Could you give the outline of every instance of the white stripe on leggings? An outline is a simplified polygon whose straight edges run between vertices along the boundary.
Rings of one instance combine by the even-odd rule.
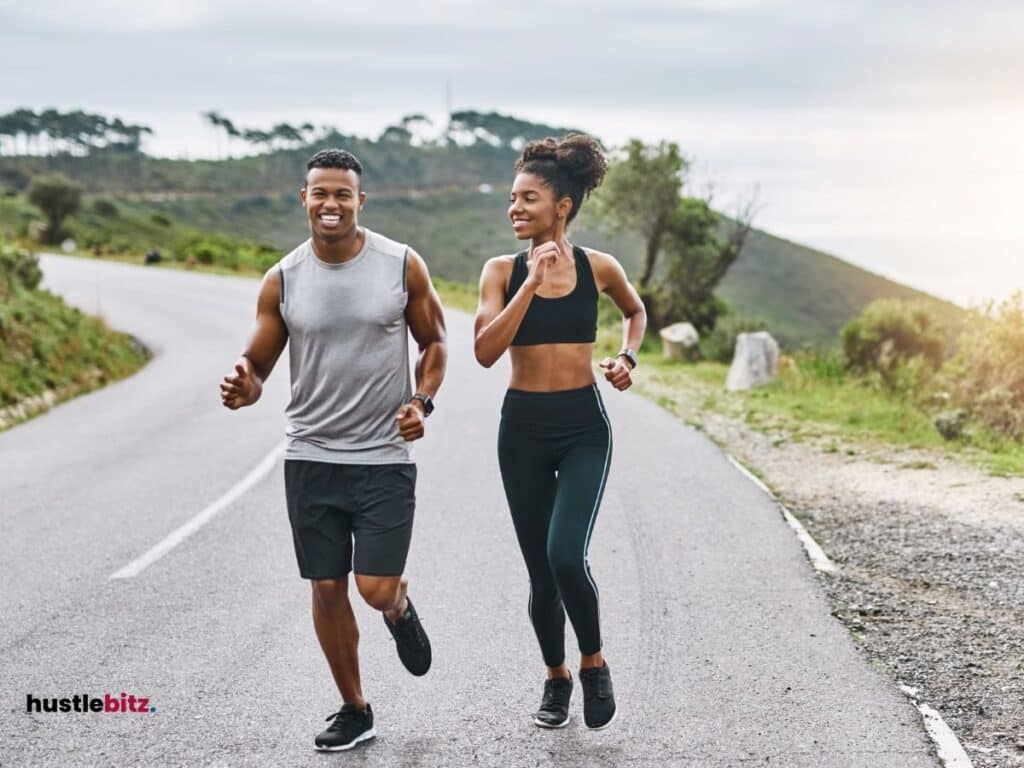
[[[596,383],[592,385],[599,409],[608,431],[608,443],[601,481],[588,526],[588,530],[583,551],[583,562],[584,572],[594,591],[597,607],[599,628],[601,625],[600,612],[599,591],[589,572],[587,557],[597,511],[603,496],[609,468],[612,445],[612,433],[610,424]]]

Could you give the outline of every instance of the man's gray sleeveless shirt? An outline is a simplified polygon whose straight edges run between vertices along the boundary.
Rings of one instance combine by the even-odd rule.
[[[411,398],[407,323],[405,319],[407,247],[365,228],[365,245],[353,259],[340,264],[323,263],[315,254],[308,240],[282,259],[279,264],[281,280],[281,313],[288,330],[292,398],[286,410],[288,444],[285,458],[344,464],[413,463],[411,444],[403,440],[397,428],[396,411]]]

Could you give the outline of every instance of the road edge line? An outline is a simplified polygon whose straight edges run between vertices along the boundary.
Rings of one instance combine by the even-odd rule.
[[[900,690],[909,698],[920,713],[926,731],[936,746],[939,759],[946,768],[973,768],[973,763],[955,733],[936,710],[928,705],[918,701],[916,689],[901,683]]]
[[[795,532],[814,568],[820,572],[832,574],[838,572],[838,568],[802,524],[778,498],[770,488],[729,452],[724,452],[727,459],[743,474],[771,498],[781,511],[786,522]]]
[[[939,759],[945,768],[973,768],[973,764],[955,733],[934,708],[917,701],[915,690],[899,683],[900,690],[910,699],[921,716],[926,733],[935,746]],[[771,498],[778,506],[787,522],[796,533],[814,567],[821,572],[830,573],[838,573],[838,568],[800,522],[786,507],[769,487],[729,452],[723,451],[727,459],[744,475]]]

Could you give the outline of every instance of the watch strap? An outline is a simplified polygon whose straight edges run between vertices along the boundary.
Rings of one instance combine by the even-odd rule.
[[[419,400],[424,406],[425,415],[428,416],[432,413],[435,407],[432,398],[425,394],[418,392],[412,395],[411,400]]]

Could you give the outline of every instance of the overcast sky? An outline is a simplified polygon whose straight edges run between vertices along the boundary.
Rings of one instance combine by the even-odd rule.
[[[1024,240],[1018,206],[1024,167],[1024,3],[740,0],[490,3],[444,0],[427,3],[291,3],[225,0],[126,3],[109,0],[50,0],[45,3],[0,1],[0,111],[22,106],[88,109],[146,123],[158,132],[148,147],[157,154],[200,156],[215,153],[214,138],[197,114],[213,107],[245,126],[267,126],[276,121],[333,123],[344,131],[372,135],[405,113],[423,112],[442,120],[450,81],[453,108],[493,109],[559,125],[579,126],[615,144],[630,136],[676,140],[697,163],[697,184],[713,183],[722,206],[757,185],[762,203],[758,224],[782,236],[831,250],[843,258],[962,302],[1024,288]]]

